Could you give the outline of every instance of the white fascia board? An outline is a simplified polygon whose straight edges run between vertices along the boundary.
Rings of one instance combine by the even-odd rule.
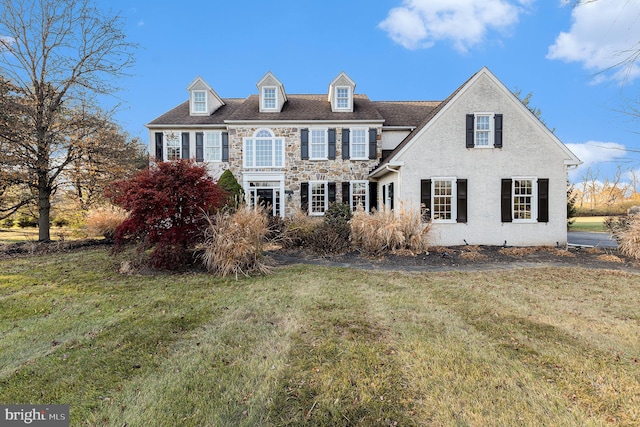
[[[306,125],[325,124],[374,124],[372,125],[382,124],[385,120],[307,120],[309,121],[303,120],[257,120],[253,121],[249,120],[225,120],[225,124],[240,125],[270,125],[277,126],[281,124],[302,124]]]
[[[179,128],[190,129],[194,128],[196,129],[200,128],[213,129],[225,129],[228,127],[224,124],[156,124],[150,125],[148,124],[144,126],[149,129],[160,129],[173,128],[171,129]]]

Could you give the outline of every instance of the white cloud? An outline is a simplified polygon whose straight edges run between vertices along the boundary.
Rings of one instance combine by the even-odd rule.
[[[583,173],[590,167],[597,169],[598,164],[612,162],[623,159],[627,154],[625,146],[618,143],[610,142],[588,141],[589,142],[579,144],[575,143],[567,143],[566,146],[584,163],[577,168],[569,171],[569,177],[571,181],[579,180]]]
[[[607,72],[599,76],[599,80],[606,78],[622,81],[632,80],[640,76],[640,65],[637,60],[629,62],[624,66],[618,65],[640,50],[640,2],[625,0],[599,0],[595,1],[584,2],[572,9],[572,24],[569,32],[563,32],[558,35],[554,44],[549,47],[547,58],[581,63],[585,69],[595,72]]]
[[[531,4],[536,0],[485,0],[481,1],[473,0],[404,0],[402,6],[391,9],[386,19],[379,24],[380,28],[387,32],[392,40],[408,49],[427,48],[433,46],[437,41],[450,40],[458,51],[464,52],[483,41],[488,31],[495,30],[502,32],[507,31],[517,23],[520,13],[524,12],[524,7]]]
[[[143,20],[139,20],[137,24],[138,27],[141,27],[145,25],[145,22]]]

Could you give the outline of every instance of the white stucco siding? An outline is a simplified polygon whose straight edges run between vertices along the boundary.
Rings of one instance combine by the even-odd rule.
[[[482,76],[464,91],[401,153],[397,160],[405,163],[401,168],[401,183],[396,193],[400,198],[420,204],[420,180],[436,177],[453,177],[467,180],[467,223],[433,223],[433,244],[449,245],[476,244],[501,245],[506,241],[508,245],[553,245],[566,243],[566,168],[564,164],[567,154],[550,134],[536,123],[535,119],[487,76]],[[515,177],[549,178],[549,223],[502,223],[501,218],[501,179]],[[479,112],[503,114],[503,148],[465,148],[466,127],[465,123],[466,115]],[[533,213],[537,219],[537,210]]]
[[[392,150],[394,149],[409,135],[410,131],[408,130],[388,130],[383,128],[381,139],[382,150]]]
[[[152,157],[154,157],[156,152],[155,141],[155,136],[156,132],[164,133],[169,131],[181,134],[184,133],[189,133],[189,159],[196,160],[196,132],[217,131],[223,131],[223,129],[195,129],[182,128],[178,126],[163,129],[149,129],[149,152]],[[206,167],[208,172],[211,177],[217,180],[228,167],[228,162],[212,161],[207,161],[205,162],[199,162],[198,165],[202,165]],[[163,159],[167,159],[166,142],[163,146]]]

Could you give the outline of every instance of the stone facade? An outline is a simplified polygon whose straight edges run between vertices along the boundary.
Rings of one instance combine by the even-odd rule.
[[[284,185],[285,191],[292,191],[291,199],[285,197],[285,215],[290,215],[301,206],[301,182],[322,181],[339,183],[358,180],[369,180],[369,173],[379,162],[381,154],[381,144],[378,140],[376,155],[376,159],[362,160],[350,160],[342,159],[342,129],[350,127],[338,124],[325,126],[336,130],[336,158],[332,160],[303,160],[301,154],[301,129],[309,126],[289,127],[274,126],[244,127],[229,127],[229,161],[227,166],[241,184],[245,173],[257,174],[261,172],[271,173],[280,172],[284,174]],[[285,144],[284,168],[243,168],[243,139],[253,137],[258,129],[269,129],[276,138],[284,138]],[[337,185],[336,201],[342,200],[342,186]],[[379,125],[376,129],[379,135],[383,131]]]

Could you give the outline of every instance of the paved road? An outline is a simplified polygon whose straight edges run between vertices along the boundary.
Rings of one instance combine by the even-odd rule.
[[[602,248],[617,248],[617,242],[613,239],[611,237],[609,233],[595,232],[568,232],[568,244],[573,245],[596,246]]]

